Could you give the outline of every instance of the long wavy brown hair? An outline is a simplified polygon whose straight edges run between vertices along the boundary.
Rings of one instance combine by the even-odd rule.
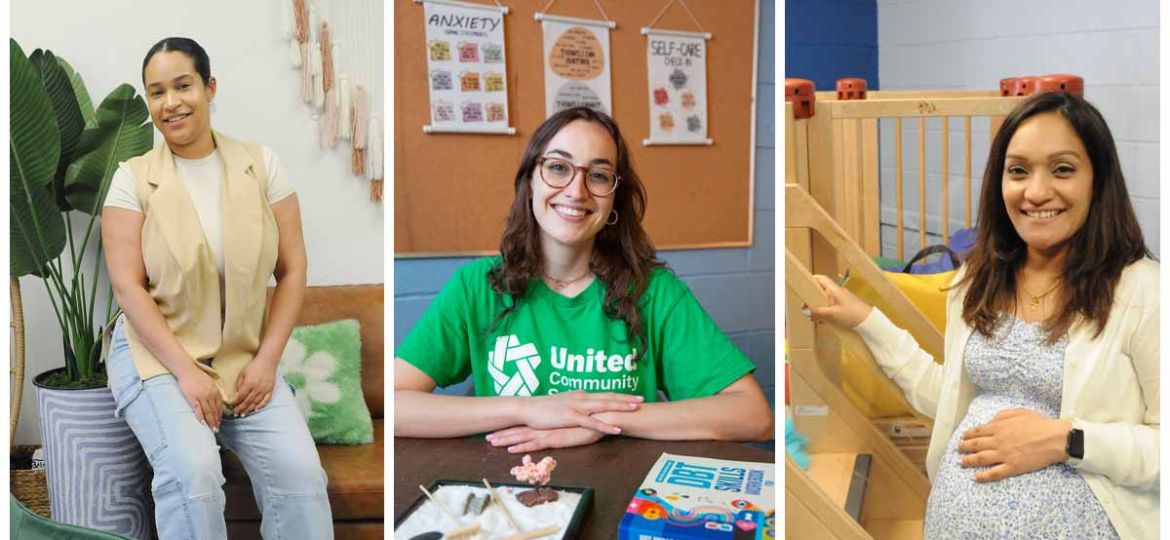
[[[655,250],[641,223],[647,204],[647,196],[643,185],[633,167],[627,145],[614,121],[604,113],[581,106],[556,113],[539,126],[528,142],[514,180],[515,197],[509,212],[500,245],[502,263],[488,272],[488,280],[495,291],[512,301],[506,303],[490,328],[494,328],[522,302],[532,280],[540,277],[544,270],[539,227],[532,210],[533,193],[531,183],[538,159],[542,156],[550,140],[569,123],[580,120],[597,123],[609,133],[617,148],[616,171],[621,178],[614,194],[614,209],[618,214],[617,224],[604,226],[595,238],[590,269],[606,286],[603,308],[607,316],[624,321],[629,341],[639,348],[638,355],[644,354],[646,332],[638,301],[646,289],[653,270],[666,265],[655,257]]]
[[[1003,177],[1008,144],[1022,123],[1035,116],[1055,112],[1068,121],[1086,148],[1093,170],[1091,202],[1085,222],[1067,242],[1069,254],[1060,275],[1063,306],[1044,322],[1050,346],[1080,318],[1095,326],[1094,338],[1101,334],[1109,318],[1115,289],[1125,268],[1139,259],[1152,256],[1146,245],[1128,194],[1113,137],[1104,119],[1096,108],[1081,98],[1065,93],[1043,93],[1024,101],[1007,115],[992,144],[984,176],[978,215],[977,238],[968,260],[965,277],[957,286],[969,285],[963,301],[963,320],[981,334],[990,337],[1001,320],[1002,312],[1015,312],[1019,271],[1027,258],[1027,246],[1012,224],[1003,201]]]

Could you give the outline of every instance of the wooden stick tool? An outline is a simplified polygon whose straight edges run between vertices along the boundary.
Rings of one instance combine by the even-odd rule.
[[[444,533],[444,538],[456,538],[469,536],[479,531],[480,525],[477,520],[470,525],[463,526],[455,515],[451,512],[441,503],[423,486],[419,484],[419,488],[430,501],[458,527]]]
[[[462,538],[466,538],[480,531],[480,525],[477,521],[470,525],[447,531],[443,534],[442,540]]]
[[[459,521],[452,512],[451,512],[442,504],[423,486],[419,484],[419,488],[429,500],[457,525],[462,525]]]
[[[524,533],[508,509],[502,498],[498,494],[493,486],[484,477],[483,482],[496,502],[500,507],[505,517],[516,532],[521,535]]]
[[[560,528],[554,525],[555,526],[548,526],[538,529],[533,530],[528,532],[506,537],[500,540],[531,540],[546,536],[552,535],[558,532]]]

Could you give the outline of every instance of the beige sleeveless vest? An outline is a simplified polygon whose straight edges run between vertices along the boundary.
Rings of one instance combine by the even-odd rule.
[[[148,280],[147,289],[179,343],[215,381],[225,402],[235,400],[237,377],[258,351],[266,310],[266,289],[277,259],[278,231],[267,197],[267,175],[259,145],[236,141],[215,131],[213,136],[226,168],[222,190],[222,223],[225,264],[225,311],[221,314],[219,275],[215,259],[207,243],[195,208],[182,179],[178,177],[172,152],[166,144],[127,162],[135,178],[138,197],[145,219],[141,234],[142,254]],[[134,362],[142,380],[169,373],[141,340],[129,323],[124,328]]]

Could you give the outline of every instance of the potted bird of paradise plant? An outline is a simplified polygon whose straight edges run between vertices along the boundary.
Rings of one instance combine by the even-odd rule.
[[[63,59],[39,49],[27,56],[15,40],[10,41],[10,270],[12,277],[33,276],[43,282],[59,326],[64,365],[34,377],[46,464],[51,512],[54,520],[149,539],[152,530],[149,508],[148,463],[125,421],[114,416],[114,399],[107,388],[101,343],[102,327],[115,316],[111,288],[100,287],[102,268],[99,220],[103,200],[119,163],[150,150],[153,137],[146,104],[129,83],[116,87],[95,110],[80,75]],[[106,292],[104,310],[98,311],[98,297]]]

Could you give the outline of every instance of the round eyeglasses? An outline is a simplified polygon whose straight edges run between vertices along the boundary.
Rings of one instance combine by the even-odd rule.
[[[587,190],[593,195],[599,197],[606,197],[615,191],[620,181],[620,176],[613,170],[601,167],[580,167],[565,159],[546,157],[537,160],[541,180],[550,187],[558,189],[566,187],[572,182],[578,170],[582,172]]]

